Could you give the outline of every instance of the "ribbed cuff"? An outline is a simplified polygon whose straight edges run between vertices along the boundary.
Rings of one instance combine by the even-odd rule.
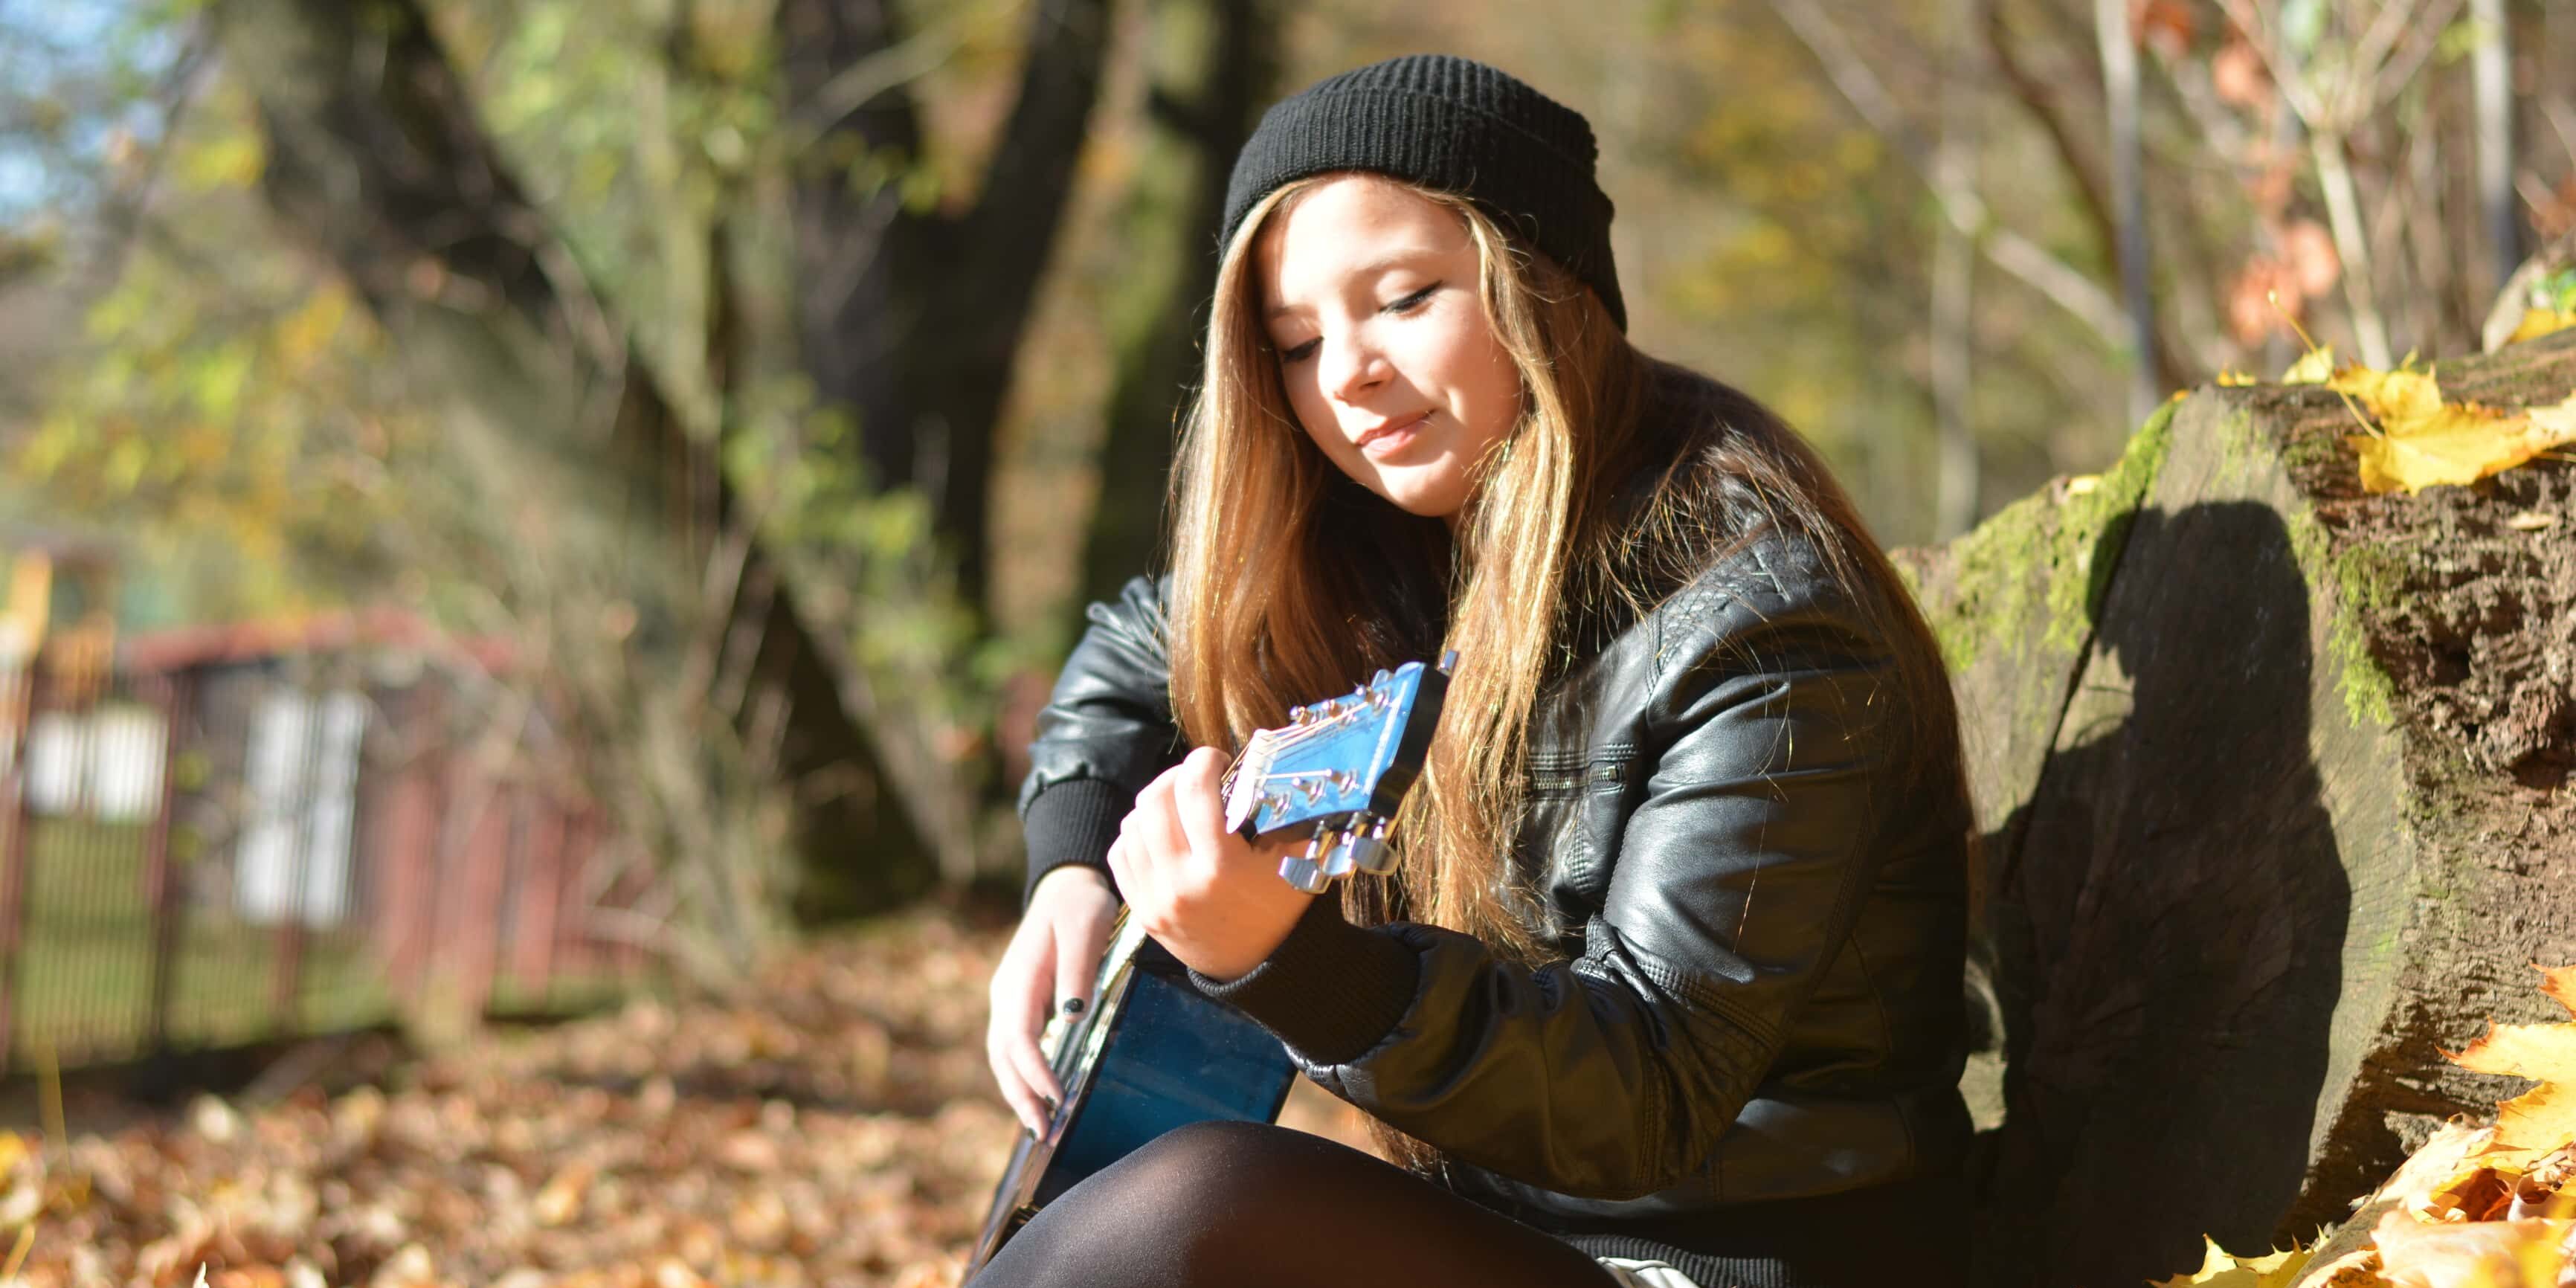
[[[1383,930],[1353,927],[1342,918],[1338,891],[1317,898],[1281,944],[1259,966],[1233,981],[1218,982],[1191,971],[1192,981],[1203,995],[1234,1005],[1308,1059],[1321,1064],[1341,1064],[1372,1050],[1392,1032],[1413,1004],[1421,969],[1416,952]]]
[[[1074,863],[1088,866],[1110,878],[1106,855],[1119,833],[1120,823],[1133,806],[1133,795],[1110,781],[1078,777],[1057,783],[1031,798],[1022,814],[1028,864],[1022,904],[1025,908],[1039,880],[1055,868]]]

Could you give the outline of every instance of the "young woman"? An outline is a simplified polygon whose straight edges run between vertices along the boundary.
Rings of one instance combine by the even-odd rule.
[[[1175,470],[1175,567],[1095,609],[1042,722],[1022,800],[1033,882],[1024,921],[994,976],[988,1052],[1006,1098],[1034,1129],[1057,1089],[1033,1042],[1047,1013],[1086,990],[1121,898],[1197,984],[1271,1028],[1309,1077],[1366,1112],[1389,1162],[1283,1128],[1225,1123],[1173,1132],[1051,1203],[989,1266],[979,1285],[1781,1285],[1958,1281],[1964,1274],[1961,984],[1969,814],[1953,706],[1935,645],[1891,567],[1813,451],[1750,397],[1631,347],[1584,118],[1493,68],[1449,57],[1405,57],[1333,77],[1272,108],[1235,165],[1203,383]],[[1310,899],[1276,875],[1281,851],[1225,832],[1216,786],[1234,748],[1295,706],[1448,647],[1460,652],[1428,768],[1397,825],[1398,870]]]

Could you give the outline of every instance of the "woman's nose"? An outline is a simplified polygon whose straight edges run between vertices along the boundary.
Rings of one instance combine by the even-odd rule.
[[[1391,374],[1391,367],[1381,352],[1355,338],[1325,345],[1327,364],[1324,385],[1327,392],[1338,401],[1351,402],[1364,393],[1384,383]]]

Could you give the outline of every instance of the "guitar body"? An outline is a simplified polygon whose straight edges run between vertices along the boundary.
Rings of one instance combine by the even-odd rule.
[[[1040,1043],[1065,1094],[1043,1135],[1022,1137],[1009,1161],[967,1269],[969,1279],[1039,1210],[1079,1182],[1171,1129],[1200,1121],[1274,1121],[1296,1072],[1277,1039],[1237,1010],[1198,994],[1182,965],[1121,913],[1086,1012],[1051,1026]],[[1311,824],[1315,839],[1303,855],[1284,860],[1280,876],[1307,894],[1327,894],[1333,881],[1357,872],[1385,873],[1395,861],[1385,838],[1402,797],[1420,772],[1443,701],[1451,656],[1434,669],[1416,661],[1378,675],[1352,693],[1293,711],[1287,728],[1256,731],[1225,782],[1226,825],[1249,838]]]
[[[1023,1135],[1006,1169],[967,1272],[972,1275],[1041,1208],[1077,1183],[1171,1129],[1201,1121],[1273,1121],[1296,1073],[1276,1037],[1232,1008],[1198,994],[1178,961],[1121,917],[1087,1015],[1058,1033],[1051,1063],[1066,1093],[1043,1138]]]

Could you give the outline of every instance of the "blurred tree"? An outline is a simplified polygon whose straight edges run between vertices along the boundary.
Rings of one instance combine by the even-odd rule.
[[[1107,400],[1105,434],[1098,460],[1103,495],[1089,525],[1075,604],[1113,597],[1120,583],[1155,566],[1164,530],[1163,481],[1169,473],[1179,413],[1193,394],[1217,266],[1225,190],[1234,157],[1274,95],[1276,23],[1267,0],[1154,0],[1147,115],[1152,127],[1139,182],[1129,190],[1127,217],[1157,227],[1149,236],[1177,250],[1126,286],[1116,309],[1117,372]]]
[[[1008,839],[990,827],[977,602],[994,422],[1087,121],[1107,34],[1101,0],[1040,4],[1030,16],[1018,97],[971,204],[953,201],[907,120],[910,84],[1013,11],[943,12],[918,36],[887,5],[638,0],[606,24],[601,4],[464,0],[224,0],[126,14],[128,40],[212,43],[222,57],[184,79],[227,108],[209,130],[178,129],[183,101],[104,103],[172,127],[109,158],[102,191],[168,164],[184,175],[178,191],[109,203],[140,217],[139,255],[92,318],[86,355],[12,444],[13,473],[86,510],[112,509],[159,536],[221,533],[268,589],[201,608],[260,613],[345,593],[422,592],[461,625],[505,631],[551,662],[601,749],[596,779],[634,839],[672,869],[718,956],[747,951],[787,887],[773,860],[790,839],[814,863],[800,887],[806,912],[884,901],[976,873]],[[280,256],[228,194],[255,191],[285,236],[320,259]]]
[[[1108,0],[1034,0],[1019,87],[972,202],[955,211],[908,203],[895,185],[861,183],[871,167],[901,167],[923,155],[922,129],[903,85],[943,32],[902,37],[891,0],[776,0],[776,42],[785,82],[798,296],[795,312],[801,357],[822,401],[855,411],[862,454],[880,485],[915,487],[932,505],[932,529],[955,558],[959,592],[969,603],[980,601],[988,579],[990,498],[997,421],[1089,124],[1109,35]]]
[[[793,231],[792,334],[817,404],[854,411],[867,486],[886,493],[908,488],[927,502],[929,540],[954,562],[958,597],[971,611],[983,578],[994,422],[1087,120],[1107,31],[1102,0],[1049,0],[1034,9],[1020,90],[975,202],[955,213],[907,200],[903,176],[922,151],[904,87],[939,31],[904,38],[888,5],[784,0],[773,11],[779,114],[766,134],[720,119],[700,137],[715,168],[716,196],[692,202],[649,163],[670,141],[651,119],[635,133],[647,196],[678,195],[681,212],[704,212],[697,238],[685,217],[660,222],[659,238],[707,242],[688,259],[704,267],[702,349],[682,356],[667,342],[650,353],[623,328],[615,272],[596,272],[554,232],[555,217],[528,199],[441,42],[433,10],[402,0],[339,3],[227,0],[215,8],[233,70],[255,88],[275,157],[263,185],[282,218],[332,254],[412,360],[444,365],[462,395],[486,403],[526,388],[581,391],[561,420],[518,405],[491,410],[501,424],[545,427],[607,460],[633,504],[669,533],[682,568],[697,568],[731,647],[748,647],[785,711],[778,741],[789,779],[887,777],[895,807],[858,821],[832,811],[808,818],[802,834],[843,872],[870,868],[876,890],[919,888],[901,856],[926,852],[951,880],[978,869],[980,772],[952,746],[925,746],[910,712],[880,699],[865,659],[799,609],[798,558],[779,559],[724,467],[741,458],[723,444],[752,378],[742,295],[729,284],[731,224],[766,166],[787,186]],[[634,71],[639,84],[753,79],[761,60],[721,48],[749,7],[705,4],[666,13],[663,68]],[[606,95],[578,107],[616,111]]]
[[[2082,0],[1617,0],[1573,13],[1549,0],[1309,0],[354,0],[0,0],[0,275],[102,265],[87,289],[19,314],[0,283],[0,355],[80,353],[63,380],[0,389],[21,494],[148,517],[193,595],[245,609],[422,585],[452,618],[525,633],[597,665],[583,700],[661,803],[636,806],[661,852],[724,850],[779,824],[749,785],[773,772],[844,903],[998,863],[1014,834],[996,818],[1001,689],[1023,708],[1076,603],[1153,562],[1174,412],[1187,393],[1212,269],[1216,194],[1242,132],[1274,93],[1378,56],[1436,48],[1499,62],[1592,116],[1638,342],[1746,385],[1814,436],[1891,542],[1945,532],[2055,473],[2096,468],[2126,430],[2135,341],[2122,308],[2103,40],[2138,51],[2137,130],[2158,388],[2287,360],[2282,311],[2348,348],[2373,310],[2391,348],[2457,352],[2473,342],[2501,233],[2472,237],[2509,174],[2516,217],[2541,234],[2576,223],[2567,6],[2503,0],[2500,31],[2453,0],[2153,0],[2105,32]],[[2375,59],[2365,109],[2342,112],[2343,145],[2322,151],[2274,62],[2324,86]],[[2466,167],[2500,133],[2512,155],[2477,182]],[[2347,170],[2350,220],[2339,230],[2328,155]],[[2370,310],[2354,286],[2348,232],[2368,260]],[[2495,128],[2496,62],[2518,93]],[[58,13],[124,14],[92,29]]]

